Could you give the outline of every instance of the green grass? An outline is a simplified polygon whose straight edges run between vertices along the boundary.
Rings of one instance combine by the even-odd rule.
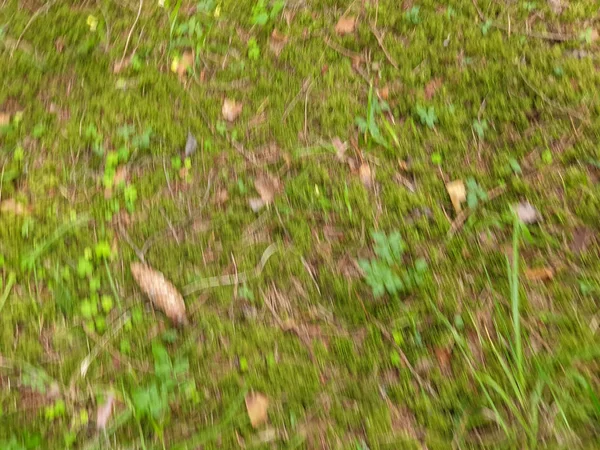
[[[595,1],[566,2],[561,13],[545,2],[433,2],[268,1],[246,0],[141,2],[136,1],[56,2],[6,0],[0,3],[0,404],[0,448],[228,448],[449,448],[593,447],[600,437],[598,324],[600,171],[598,40],[594,40]],[[184,292],[191,326],[176,329],[143,298],[128,269],[139,254]],[[267,424],[255,431],[245,413],[244,392],[262,392],[270,401]],[[525,227],[514,220],[513,206],[526,199],[540,211],[542,221]],[[468,192],[461,216],[454,210],[444,186],[453,180],[464,180]],[[110,392],[117,401],[105,432],[95,430],[96,411]],[[228,123],[220,112],[225,98],[244,105],[239,118]],[[358,18],[354,32],[338,36],[334,27],[342,15]],[[533,281],[529,269],[552,268],[552,278]],[[198,149],[189,158],[184,154],[188,133],[195,137]],[[268,203],[255,213],[251,207],[259,197]]]

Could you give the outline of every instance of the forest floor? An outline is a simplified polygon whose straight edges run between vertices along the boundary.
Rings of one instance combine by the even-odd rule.
[[[595,448],[600,438],[600,261],[600,17],[596,0],[447,0],[275,0],[96,0],[0,0],[0,449],[66,448],[295,449]],[[130,264],[142,260],[165,276],[185,298],[187,324],[178,327],[146,297],[132,276]]]

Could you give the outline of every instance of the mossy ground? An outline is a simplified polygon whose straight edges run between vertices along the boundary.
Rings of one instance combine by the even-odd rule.
[[[192,73],[180,78],[170,70],[173,59],[183,53],[171,31],[173,5],[144,0],[138,21],[138,1],[51,2],[6,0],[0,3],[0,111],[12,117],[0,130],[1,201],[16,200],[26,211],[0,212],[0,291],[9,293],[0,313],[0,442],[12,448],[218,448],[456,448],[594,447],[600,436],[597,396],[600,373],[598,343],[600,160],[600,81],[598,4],[593,0],[554,2],[438,1],[290,1],[263,25],[251,24],[256,0],[229,0],[182,4],[177,24],[195,17],[202,28]],[[505,256],[511,252],[512,206],[525,199],[540,210],[543,221],[528,228],[532,238],[521,244],[521,268],[552,268],[553,278],[540,281],[521,279],[526,403],[533,404],[538,380],[547,377],[538,407],[519,406],[537,424],[532,438],[497,390],[487,400],[475,374],[486,374],[506,388],[508,379],[494,351],[513,363],[509,284]],[[151,239],[145,259],[181,288],[204,277],[252,271],[270,243],[278,248],[259,275],[244,284],[212,288],[186,297],[191,325],[175,332],[160,313],[154,313],[133,282],[128,267],[138,257],[119,232],[121,226],[138,246]],[[372,256],[370,231],[401,232],[412,258],[426,258],[430,270],[424,286],[407,296],[374,298],[354,261]],[[152,345],[160,341],[174,360],[188,359],[189,369],[178,381],[196,389],[175,388],[168,396],[169,408],[154,425],[126,416],[132,391],[155,381]],[[448,181],[471,178],[495,197],[480,203],[451,237],[448,233],[456,216],[444,187]],[[389,148],[367,139],[356,129],[355,117],[367,117],[369,86],[390,104],[390,112],[377,118]],[[240,394],[246,389],[262,392],[270,399],[268,431],[252,430]],[[81,302],[90,296],[90,278],[99,280],[98,295],[114,296],[115,307],[93,327],[81,315]],[[269,173],[283,186],[272,204],[255,214],[249,206],[255,179]],[[128,168],[121,184],[105,192],[106,153],[124,148],[130,153],[116,166]],[[365,187],[356,169],[339,160],[331,143],[337,137],[349,143],[348,156],[371,166],[373,185]],[[108,269],[92,255],[92,275],[78,277],[78,263],[102,241],[113,247]],[[118,400],[106,434],[95,431],[96,408],[112,390]],[[199,142],[186,175],[173,168],[172,158],[181,156],[189,130]],[[78,216],[91,219],[69,230],[25,267],[22,261]],[[232,124],[222,122],[221,107],[225,97],[243,103],[242,115]],[[340,37],[333,29],[343,14],[359,18],[355,31]],[[433,107],[438,120],[432,130],[420,122],[417,106]],[[135,49],[136,61],[115,74],[112,67]],[[81,362],[98,348],[85,376],[80,375]],[[468,344],[469,352],[462,354],[452,329]],[[504,429],[494,418],[492,403],[506,421]],[[273,29],[287,40],[271,44]],[[398,361],[400,348],[414,369]],[[96,32],[90,30],[90,15],[98,21]],[[396,140],[386,131],[383,121],[388,120]],[[479,136],[475,122],[488,124]],[[250,51],[254,38],[260,54]]]

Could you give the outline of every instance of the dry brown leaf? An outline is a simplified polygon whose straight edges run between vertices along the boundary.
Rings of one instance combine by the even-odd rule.
[[[245,402],[247,411],[251,424],[253,428],[257,428],[263,424],[267,422],[268,414],[269,400],[264,394],[260,393],[248,393],[245,398]]]
[[[332,144],[336,152],[336,157],[342,162],[345,158],[345,153],[348,148],[348,144],[346,142],[342,142],[340,138],[335,136],[332,140]]]
[[[115,397],[113,393],[110,393],[107,397],[105,402],[99,406],[97,411],[96,428],[99,430],[104,430],[112,413],[113,406]]]
[[[553,269],[548,267],[544,267],[540,268],[526,269],[525,274],[526,278],[530,281],[545,281],[553,279],[554,275]]]
[[[593,29],[591,32],[591,34],[590,38],[591,42],[595,42],[600,38],[600,34],[597,29]]]
[[[442,78],[437,77],[429,81],[425,87],[424,92],[425,97],[427,100],[431,100],[435,94],[442,85]]]
[[[128,67],[131,61],[130,57],[117,61],[113,66],[113,73],[116,74],[120,73],[122,70]]]
[[[183,79],[188,72],[189,69],[193,67],[194,63],[194,56],[193,52],[188,50],[184,52],[182,56],[177,65],[177,73],[180,79]]]
[[[11,115],[8,113],[0,112],[0,126],[5,126],[10,124]]]
[[[238,118],[241,113],[243,108],[243,104],[226,98],[223,103],[222,110],[222,115],[225,120],[229,122],[234,122]]]
[[[443,374],[449,374],[451,370],[451,363],[452,347],[436,347],[435,350],[435,355],[439,365],[440,369]]]
[[[281,190],[281,185],[280,181],[276,178],[268,174],[264,174],[257,177],[254,182],[256,191],[258,192],[265,206],[272,203],[274,199],[276,194]]]
[[[186,309],[183,298],[177,289],[166,279],[162,273],[153,269],[149,266],[142,263],[135,262],[130,265],[131,272],[135,280],[145,294],[155,307],[164,312],[167,317],[177,325],[183,325],[187,324]]]
[[[29,208],[18,202],[13,198],[2,201],[0,204],[0,212],[20,216],[29,214],[30,211]]]
[[[462,203],[466,200],[466,189],[464,184],[462,180],[456,180],[446,184],[446,188],[452,202],[454,208],[457,213],[461,211],[462,207]]]
[[[288,38],[287,36],[281,33],[276,29],[274,29],[269,40],[269,46],[271,51],[278,57],[285,46],[287,44]]]
[[[389,97],[389,88],[387,85],[379,89],[378,90],[378,94],[381,99],[387,101]]]
[[[359,177],[362,183],[366,188],[370,188],[373,186],[373,182],[372,173],[370,166],[366,163],[362,163],[359,168]]]
[[[253,212],[257,212],[261,210],[265,205],[264,201],[260,198],[250,198],[248,201],[249,205]]]
[[[581,226],[575,229],[573,233],[573,239],[570,248],[575,254],[580,254],[586,251],[590,244],[591,244],[594,237],[594,233],[589,228]]]
[[[119,186],[121,183],[126,181],[128,176],[128,170],[127,166],[121,165],[116,169],[115,174],[113,181],[114,186]]]
[[[354,32],[357,21],[356,17],[350,16],[342,16],[339,20],[335,27],[335,32],[339,35],[343,35],[348,34]]]
[[[538,222],[540,218],[539,214],[536,208],[527,201],[525,201],[518,204],[516,208],[516,212],[518,217],[523,223],[528,224],[533,224]]]

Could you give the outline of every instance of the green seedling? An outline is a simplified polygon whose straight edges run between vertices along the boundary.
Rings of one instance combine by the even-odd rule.
[[[393,296],[402,293],[410,292],[422,285],[427,268],[426,260],[420,258],[410,265],[405,264],[404,257],[406,246],[399,233],[395,232],[389,235],[378,232],[373,232],[374,250],[376,257],[370,260],[363,259],[359,261],[359,265],[363,271],[365,280],[370,287],[375,297],[380,297],[387,293]]]
[[[470,209],[474,209],[478,206],[480,202],[487,201],[488,197],[487,192],[478,184],[476,180],[470,177],[466,180],[467,198],[467,204]]]
[[[433,129],[438,121],[438,119],[434,109],[434,107],[430,106],[426,108],[420,105],[416,105],[416,110],[418,117],[422,125],[426,125],[428,128]]]
[[[258,0],[252,8],[251,13],[251,24],[255,26],[262,26],[266,25],[270,21],[274,21],[284,8],[285,4],[285,0],[277,0],[269,7],[266,0]]]
[[[476,134],[479,138],[480,140],[484,140],[485,134],[488,129],[488,125],[486,120],[481,121],[480,119],[476,119],[473,123],[473,129]]]
[[[367,113],[366,117],[362,117],[358,116],[355,118],[355,122],[364,137],[365,142],[368,142],[369,135],[377,144],[389,149],[389,145],[382,135],[376,120],[376,116],[389,111],[389,106],[385,101],[380,101],[377,97],[373,95],[373,86],[371,83],[369,90],[367,108]]]
[[[407,21],[414,25],[416,25],[420,23],[420,7],[418,6],[414,6],[404,13],[404,16]]]

